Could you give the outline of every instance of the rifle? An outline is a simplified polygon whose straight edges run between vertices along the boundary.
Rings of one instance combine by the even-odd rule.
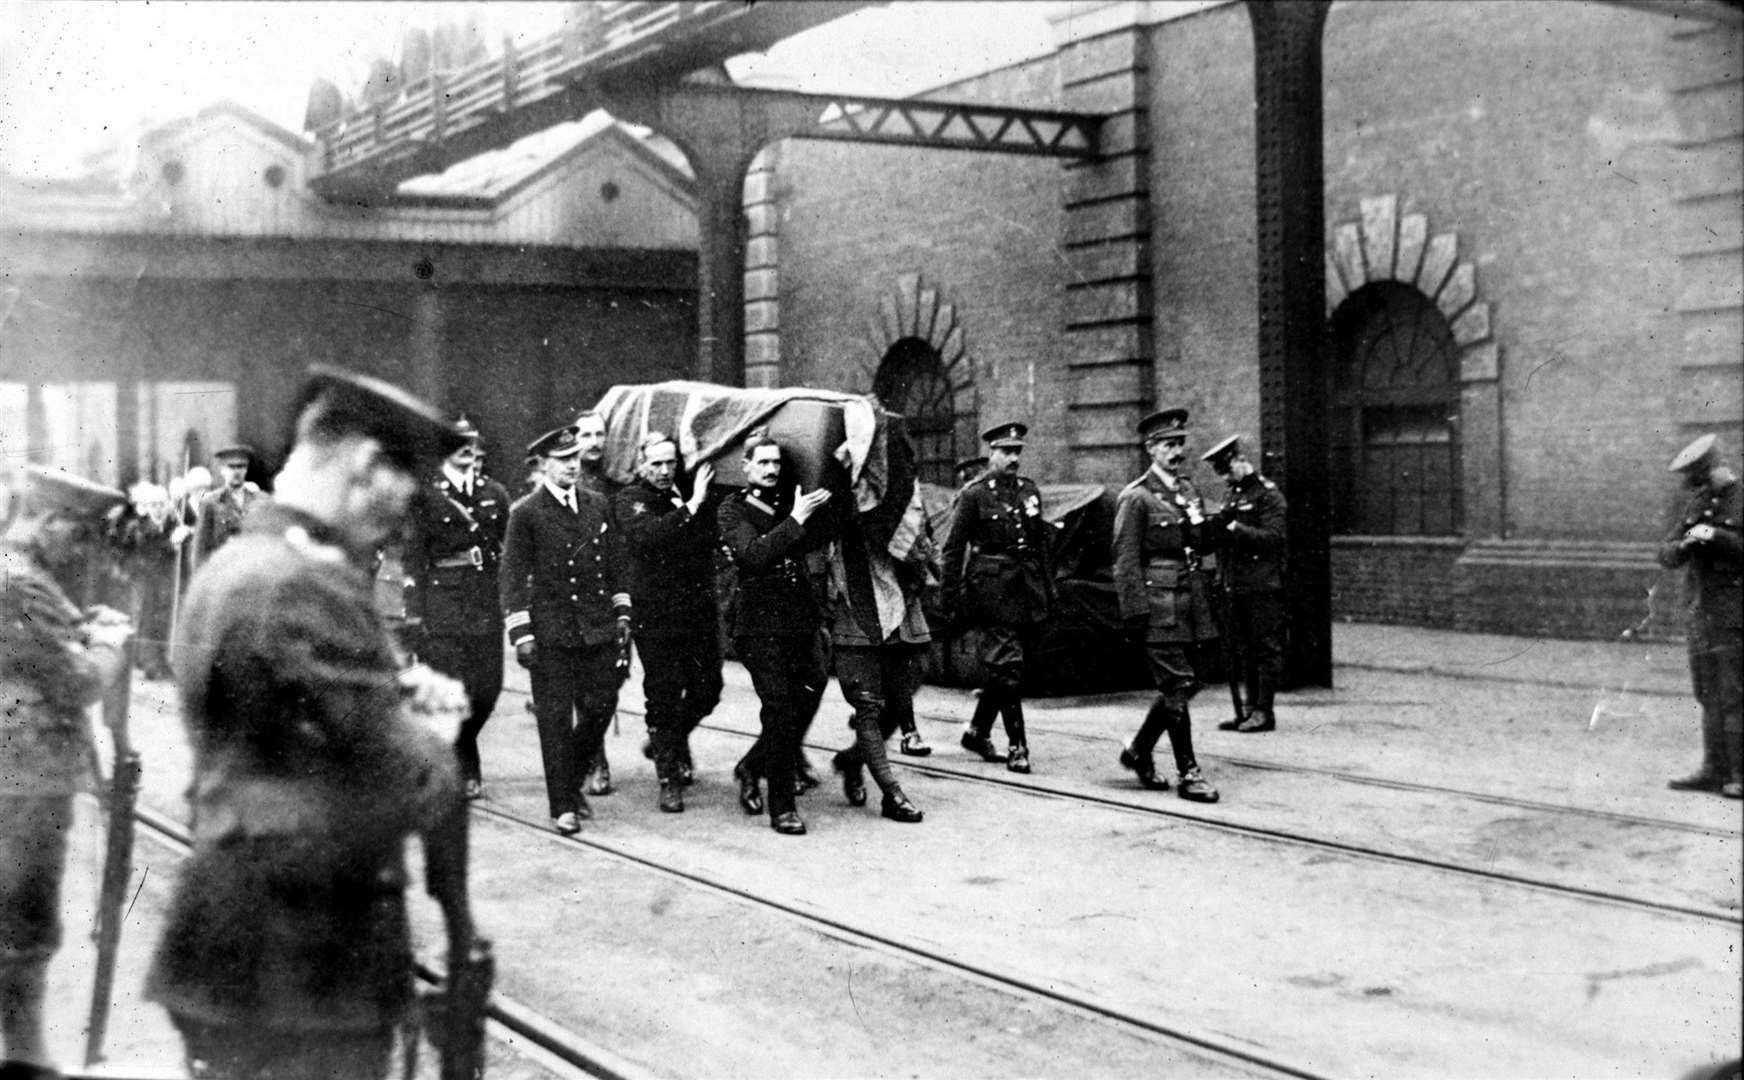
[[[93,936],[96,944],[95,972],[84,1056],[86,1067],[101,1062],[113,991],[126,889],[130,881],[134,833],[133,816],[138,794],[141,768],[139,756],[130,743],[127,723],[135,646],[131,635],[122,648],[123,673],[102,700],[102,713],[114,745],[114,762],[106,804],[108,823],[106,851]]]
[[[422,1002],[430,1039],[440,1058],[439,1080],[478,1080],[483,1076],[486,1010],[496,968],[490,942],[475,936],[467,892],[468,815],[464,803],[450,811],[425,838],[427,890],[442,907],[448,939],[448,970],[438,989],[424,992]]]

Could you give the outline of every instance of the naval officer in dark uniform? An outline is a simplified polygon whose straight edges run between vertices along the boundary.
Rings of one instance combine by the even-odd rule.
[[[684,484],[675,441],[663,432],[650,432],[639,444],[640,478],[617,494],[616,515],[629,555],[631,593],[635,601],[635,637],[642,661],[650,748],[660,785],[659,808],[672,814],[683,810],[682,790],[693,774],[688,736],[717,705],[723,686],[718,614],[715,598],[715,555],[719,542],[716,500],[710,495],[714,469],[705,461]]]
[[[456,428],[467,441],[451,454],[425,479],[409,516],[402,547],[403,593],[407,634],[421,661],[462,682],[468,694],[469,712],[456,744],[468,799],[482,795],[482,771],[477,741],[498,700],[504,680],[503,618],[497,578],[511,501],[504,486],[478,473],[478,429],[463,417]]]
[[[1166,409],[1144,418],[1138,429],[1152,465],[1118,495],[1113,541],[1113,568],[1120,613],[1130,636],[1144,646],[1157,696],[1138,732],[1119,754],[1120,765],[1135,772],[1144,788],[1167,791],[1168,781],[1158,775],[1151,753],[1164,733],[1169,736],[1178,774],[1177,795],[1189,801],[1216,802],[1220,795],[1204,778],[1194,755],[1188,702],[1201,688],[1193,662],[1195,648],[1219,637],[1200,559],[1220,540],[1213,523],[1206,518],[1200,493],[1181,469],[1186,457],[1188,410]]]
[[[804,564],[807,553],[820,549],[831,539],[831,518],[822,511],[832,494],[822,487],[807,493],[782,483],[783,450],[780,444],[759,427],[746,438],[744,449],[747,488],[726,498],[718,510],[720,535],[738,570],[738,590],[730,623],[736,653],[749,672],[760,701],[761,735],[733,770],[740,786],[740,806],[751,815],[764,809],[758,779],[768,779],[767,807],[773,830],[786,835],[803,835],[807,828],[795,809],[795,782],[803,735],[818,709],[827,678],[821,644],[822,612]]]
[[[452,744],[466,705],[462,686],[424,666],[406,668],[374,604],[374,553],[402,527],[421,474],[462,441],[440,412],[389,383],[335,368],[315,366],[298,409],[295,440],[267,505],[195,576],[178,629],[176,677],[195,762],[190,795],[194,854],[181,866],[145,991],[167,1009],[182,1036],[192,1075],[283,1080],[380,1080],[413,998],[413,962],[406,898],[405,840],[421,836],[427,885],[447,917],[450,968],[473,954],[465,881],[465,804]]]
[[[989,448],[987,470],[962,489],[943,548],[943,599],[947,616],[968,621],[982,635],[978,658],[986,674],[986,684],[960,743],[989,762],[1005,761],[1010,771],[1028,774],[1031,766],[1020,691],[1025,665],[1036,656],[1040,627],[1053,609],[1051,529],[1042,515],[1040,491],[1031,479],[1018,475],[1028,426],[1008,422],[989,429],[982,436]],[[989,738],[994,715],[1003,715],[1010,753],[1000,756]]]
[[[547,432],[528,448],[544,462],[541,484],[511,507],[499,580],[507,632],[519,663],[529,669],[551,819],[558,833],[573,834],[591,813],[581,788],[586,764],[597,757],[615,708],[621,679],[617,661],[631,634],[631,611],[620,538],[604,498],[578,485],[580,444],[572,427]]]
[[[1231,435],[1201,456],[1226,483],[1224,502],[1214,518],[1214,528],[1220,532],[1218,567],[1227,596],[1229,617],[1224,628],[1236,666],[1227,677],[1244,681],[1246,714],[1218,724],[1220,729],[1248,733],[1274,731],[1273,699],[1283,671],[1284,608],[1283,579],[1286,548],[1286,501],[1275,483],[1258,473],[1242,448],[1241,435]]]
[[[1744,628],[1744,509],[1744,484],[1722,460],[1716,436],[1707,433],[1675,456],[1668,469],[1681,474],[1690,496],[1683,513],[1658,550],[1658,559],[1666,568],[1685,567],[1689,616],[1687,635],[1693,690],[1702,710],[1703,760],[1698,772],[1669,782],[1673,790],[1712,791],[1732,800],[1744,797]]]

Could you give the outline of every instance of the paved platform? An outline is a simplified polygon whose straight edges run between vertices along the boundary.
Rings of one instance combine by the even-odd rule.
[[[1247,736],[1215,730],[1230,708],[1221,687],[1210,687],[1195,704],[1200,756],[1225,802],[1204,811],[1242,823],[1312,820],[1330,835],[1384,836],[1431,851],[1484,852],[1501,866],[1558,867],[1569,873],[1662,889],[1667,901],[1736,912],[1743,849],[1736,840],[1741,805],[1707,795],[1668,792],[1663,782],[1692,768],[1699,757],[1698,712],[1690,697],[1683,645],[1676,642],[1577,642],[1454,633],[1361,624],[1334,627],[1335,685],[1281,695],[1278,732]],[[985,796],[960,783],[904,779],[930,816],[917,834],[841,806],[839,791],[809,795],[804,808],[815,829],[801,850],[736,812],[724,769],[755,723],[747,676],[730,664],[728,698],[698,759],[706,778],[679,823],[654,813],[652,786],[640,757],[640,677],[625,687],[621,728],[610,744],[622,791],[599,803],[589,832],[618,833],[683,854],[684,836],[700,839],[725,869],[818,875],[819,898],[831,897],[828,870],[815,861],[846,837],[856,860],[911,859],[915,848],[987,831]],[[1147,693],[1035,700],[1028,709],[1038,776],[1076,791],[1126,795],[1133,785],[1112,759],[1149,702]],[[1452,790],[1680,822],[1720,833],[1717,842],[1648,850],[1599,850],[1581,833],[1556,838],[1504,815],[1475,824],[1386,786],[1439,785]],[[120,973],[110,1056],[119,1061],[163,1063],[176,1055],[175,1040],[160,1012],[136,999],[172,864],[142,844]],[[54,965],[54,1041],[64,1060],[75,1060],[81,1043],[90,987],[89,898],[97,877],[101,835],[91,804],[83,802],[69,877],[67,943]],[[189,767],[169,687],[141,683],[136,690],[134,722],[145,763],[147,800],[178,814]],[[525,674],[510,664],[510,688],[484,737],[487,778],[505,802],[538,803],[532,723],[522,707]],[[936,761],[963,756],[953,740],[972,707],[973,691],[926,686],[916,703]],[[1629,1007],[1677,1023],[1693,978],[1682,953],[1666,972],[1636,981]],[[846,740],[846,707],[832,685],[812,734],[813,760]],[[1699,1063],[1714,1034],[1703,1029],[1660,1046],[1670,1076]],[[845,1068],[822,1047],[793,1046],[773,1075],[803,1075]],[[1380,793],[1337,809],[1321,777],[1371,777]],[[1720,997],[1703,1002],[1700,1016],[1738,1014],[1738,956],[1734,950]],[[933,923],[987,910],[940,902],[916,912]],[[536,1064],[501,1054],[493,1076],[539,1075]],[[1688,947],[1624,937],[1643,958]],[[1055,827],[1040,809],[1025,809],[1034,838]],[[1308,981],[1290,992],[1312,1009],[1320,992]],[[1244,1008],[1239,990],[1224,989],[1233,1016]],[[942,1070],[951,1075],[974,1074],[973,1059]],[[489,914],[508,926],[520,915],[507,907]],[[1214,886],[1240,881],[1234,861]],[[1588,989],[1618,985],[1601,971]],[[1651,1075],[1622,1066],[1608,1075]],[[1097,1074],[1121,1075],[1110,1061]],[[1402,1072],[1425,1075],[1421,1061]]]

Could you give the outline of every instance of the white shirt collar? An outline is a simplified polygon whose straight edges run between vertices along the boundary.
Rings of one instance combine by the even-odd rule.
[[[575,497],[575,488],[561,488],[555,485],[550,480],[546,479],[542,481],[547,490],[556,498],[559,503],[571,508],[579,507]]]
[[[445,461],[442,466],[442,471],[447,480],[457,489],[467,493],[471,488],[470,477],[463,473],[453,470]]]

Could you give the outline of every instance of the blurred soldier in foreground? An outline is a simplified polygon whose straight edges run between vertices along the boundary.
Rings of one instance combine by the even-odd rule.
[[[768,779],[767,807],[773,830],[785,835],[803,835],[807,830],[795,807],[796,773],[803,735],[818,708],[827,678],[821,647],[822,616],[804,567],[804,556],[828,541],[829,518],[816,516],[832,496],[824,487],[808,492],[781,484],[783,448],[759,427],[744,442],[746,488],[726,498],[718,510],[721,537],[739,571],[739,582],[730,627],[737,655],[750,674],[761,704],[759,737],[735,768],[741,807],[749,815],[765,809],[758,779]]]
[[[943,548],[943,601],[951,619],[965,619],[982,633],[979,660],[986,673],[986,684],[960,744],[989,762],[1005,761],[1010,772],[1029,773],[1030,762],[1020,689],[1026,664],[1035,659],[1041,625],[1053,608],[1051,529],[1042,515],[1040,491],[1031,479],[1018,475],[1028,426],[1018,423],[997,425],[982,434],[989,447],[988,470],[962,488]],[[994,716],[1002,714],[1009,743],[1009,755],[999,755],[989,737]]]
[[[1283,672],[1284,609],[1283,598],[1283,566],[1286,550],[1286,501],[1274,482],[1258,474],[1242,448],[1239,435],[1231,435],[1202,456],[1226,483],[1225,498],[1213,524],[1225,534],[1219,539],[1218,564],[1229,612],[1223,628],[1234,663],[1227,678],[1245,682],[1247,712],[1219,724],[1220,729],[1252,734],[1276,729],[1272,703]]]
[[[61,942],[60,903],[72,799],[87,778],[89,735],[85,709],[127,673],[124,645],[132,629],[124,615],[104,607],[81,612],[70,598],[83,592],[81,576],[95,571],[103,558],[105,517],[127,501],[122,492],[46,468],[28,467],[24,473],[19,512],[0,543],[0,602],[4,608],[0,642],[0,1031],[6,1077],[55,1076],[46,1052],[43,1010],[48,962]]]
[[[635,603],[635,639],[642,659],[650,751],[660,783],[659,809],[673,813],[683,811],[682,788],[691,782],[693,770],[688,736],[718,704],[723,686],[713,555],[718,544],[717,503],[709,496],[714,470],[706,461],[698,467],[686,493],[679,481],[681,471],[675,441],[663,432],[651,432],[640,442],[640,479],[617,495],[615,516],[623,532],[630,557],[631,593]]]
[[[496,705],[504,680],[503,619],[498,586],[498,574],[511,499],[505,487],[478,473],[478,429],[463,418],[456,427],[466,441],[424,480],[407,521],[402,548],[403,592],[407,635],[422,662],[464,683],[470,708],[456,744],[467,798],[482,796],[482,774],[477,739]]]
[[[178,633],[178,683],[195,762],[190,792],[195,852],[180,872],[145,991],[171,1013],[195,1077],[380,1078],[412,997],[412,958],[405,901],[405,839],[414,832],[422,837],[428,890],[440,902],[447,923],[450,972],[469,966],[474,945],[465,889],[465,810],[452,745],[467,703],[461,685],[424,667],[405,669],[373,601],[373,554],[401,527],[423,471],[456,449],[462,439],[435,409],[385,382],[317,365],[301,397],[294,440],[270,503],[251,515],[242,533],[195,576]]]
[[[868,769],[882,794],[881,815],[906,824],[922,821],[923,814],[905,795],[889,763],[884,744],[902,726],[913,727],[913,697],[919,682],[918,658],[932,639],[921,605],[925,561],[931,556],[931,539],[923,534],[910,550],[912,560],[899,564],[890,556],[888,543],[879,543],[865,514],[845,523],[830,553],[830,618],[833,664],[844,697],[853,709],[854,744],[834,755],[832,766],[843,779],[845,797],[852,806],[863,806],[867,798],[863,773]]]
[[[573,428],[565,427],[544,434],[528,448],[544,462],[542,484],[511,507],[499,582],[509,641],[520,664],[529,670],[550,814],[556,832],[573,835],[591,812],[581,786],[586,764],[596,758],[613,715],[621,679],[617,662],[632,633],[630,597],[626,589],[621,538],[611,524],[606,500],[577,484],[581,448]]]
[[[256,455],[251,447],[241,444],[219,449],[213,456],[219,467],[221,486],[199,496],[192,562],[196,568],[208,561],[216,551],[241,531],[245,518],[259,503],[268,499],[257,485],[245,478]]]
[[[1195,646],[1218,637],[1199,561],[1218,541],[1214,524],[1207,521],[1198,490],[1180,470],[1185,459],[1188,412],[1184,409],[1161,410],[1142,420],[1138,428],[1153,465],[1118,495],[1113,542],[1113,570],[1120,612],[1130,637],[1144,646],[1157,696],[1137,734],[1119,754],[1120,765],[1135,772],[1143,788],[1167,791],[1169,781],[1158,775],[1152,754],[1158,740],[1168,734],[1179,778],[1177,793],[1182,800],[1215,803],[1220,796],[1201,774],[1193,749],[1189,703],[1203,685],[1197,678],[1192,655]]]
[[[1687,638],[1694,693],[1702,709],[1703,755],[1701,768],[1692,775],[1670,781],[1670,789],[1714,791],[1730,799],[1744,798],[1744,628],[1744,484],[1722,461],[1716,437],[1710,433],[1695,440],[1674,458],[1668,469],[1681,474],[1691,496],[1679,520],[1658,551],[1659,563],[1668,568],[1685,567],[1689,614]]]
[[[610,480],[604,472],[605,425],[602,417],[595,412],[585,411],[578,415],[572,427],[578,448],[579,470],[575,487],[599,496],[605,501],[607,521],[614,530],[620,528],[615,516],[615,500],[621,486]],[[582,765],[587,775],[582,789],[588,795],[609,795],[614,791],[602,728],[599,741]],[[614,687],[609,713],[615,716],[617,705],[617,692]],[[627,667],[627,651],[623,657]]]

